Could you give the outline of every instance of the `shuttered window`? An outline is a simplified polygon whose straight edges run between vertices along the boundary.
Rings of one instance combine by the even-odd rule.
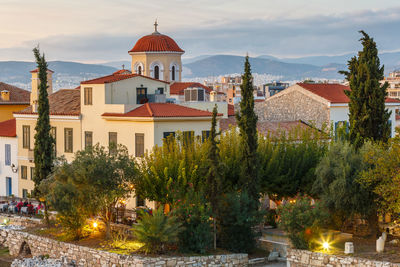
[[[5,144],[5,164],[6,166],[10,166],[11,164],[11,145],[9,144]]]
[[[26,181],[27,177],[27,166],[23,166],[22,164],[21,169],[21,179],[25,179]]]
[[[23,128],[23,148],[28,149],[30,149],[30,126],[24,125]]]
[[[144,155],[144,134],[142,133],[136,133],[135,136],[135,156],[138,157],[143,157]]]
[[[87,148],[92,147],[93,143],[93,132],[89,131],[85,131],[85,148]]]
[[[84,105],[92,105],[92,88],[90,88],[86,87],[85,89],[84,87]]]
[[[65,152],[68,153],[72,153],[73,151],[73,129],[71,128],[64,128],[64,142]]]

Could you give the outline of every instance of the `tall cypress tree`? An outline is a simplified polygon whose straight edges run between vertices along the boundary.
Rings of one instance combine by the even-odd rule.
[[[254,201],[255,205],[258,206],[259,198],[259,181],[258,168],[257,149],[258,145],[257,126],[257,122],[258,118],[254,110],[253,80],[251,72],[251,68],[248,55],[245,57],[244,72],[242,76],[241,92],[242,98],[240,104],[240,110],[236,115],[236,117],[240,131],[241,143],[241,151],[242,163],[243,165],[241,178],[239,182],[242,189],[246,191]]]
[[[216,225],[217,210],[219,205],[219,195],[221,187],[221,174],[222,172],[220,167],[221,165],[217,136],[220,134],[216,132],[217,118],[217,107],[216,104],[213,110],[212,121],[210,135],[208,141],[209,142],[208,157],[208,165],[207,163],[208,170],[206,182],[206,194],[209,202],[210,202],[213,214],[214,242],[214,249],[216,249],[216,236],[217,232]]]
[[[35,129],[34,157],[35,169],[33,180],[35,185],[34,193],[36,197],[40,198],[43,194],[39,191],[39,186],[42,181],[47,178],[51,171],[53,166],[53,161],[54,157],[53,150],[54,141],[50,132],[51,128],[50,124],[49,109],[47,75],[48,66],[44,54],[41,55],[38,47],[33,49],[33,50],[37,65],[39,78],[37,111],[38,117]],[[47,221],[47,205],[45,205],[46,219]]]
[[[387,96],[387,83],[381,85],[380,82],[384,77],[384,66],[381,67],[376,44],[373,39],[363,31],[359,31],[363,36],[360,40],[363,46],[363,50],[359,52],[357,56],[348,61],[348,71],[340,71],[340,73],[345,75],[350,84],[350,91],[344,91],[350,100],[349,106],[350,138],[351,143],[355,145],[356,148],[360,148],[363,144],[365,140],[370,140],[387,142],[391,134],[391,127],[389,120],[391,113],[385,107],[385,100]]]

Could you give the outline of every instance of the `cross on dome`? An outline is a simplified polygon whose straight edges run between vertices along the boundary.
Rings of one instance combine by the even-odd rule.
[[[156,19],[154,24],[155,30],[153,33],[154,34],[160,34],[157,29],[158,25],[157,19]]]

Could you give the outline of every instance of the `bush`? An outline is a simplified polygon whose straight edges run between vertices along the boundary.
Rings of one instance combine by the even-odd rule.
[[[278,213],[280,217],[279,222],[279,226],[288,233],[289,238],[296,249],[311,249],[311,240],[320,233],[319,227],[323,224],[328,217],[328,215],[321,207],[321,205],[311,205],[311,200],[306,198],[302,198],[293,203],[288,203],[283,205],[278,208]]]
[[[139,242],[144,243],[144,246],[141,248],[147,253],[151,252],[154,253],[162,253],[167,249],[167,245],[177,243],[178,239],[178,236],[181,231],[181,223],[178,221],[176,216],[168,216],[164,214],[162,206],[154,211],[152,215],[145,213],[142,214],[142,218],[138,222],[138,224],[133,226],[133,232]]]
[[[261,222],[262,218],[262,214],[258,211],[253,209],[254,205],[253,200],[244,192],[233,192],[228,194],[221,200],[221,204],[219,210],[219,241],[221,247],[233,252],[242,252],[247,253],[253,251],[256,246],[256,238],[258,234],[255,230],[255,226]]]
[[[275,209],[269,209],[266,214],[265,213],[264,220],[265,224],[270,226],[274,228],[278,227],[277,226],[276,219],[277,216],[276,211]]]
[[[193,193],[183,201],[178,202],[173,212],[179,219],[182,223],[183,229],[179,236],[179,249],[183,252],[189,252],[203,254],[212,248],[213,239],[213,235],[211,223],[211,210],[209,206],[201,196],[201,194]]]

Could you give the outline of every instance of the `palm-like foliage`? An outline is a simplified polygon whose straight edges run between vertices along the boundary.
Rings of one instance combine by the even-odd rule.
[[[176,243],[178,240],[178,236],[181,230],[181,224],[175,216],[168,216],[164,214],[162,207],[154,211],[152,215],[145,213],[142,218],[138,223],[139,224],[133,226],[133,231],[138,241],[144,243],[143,250],[147,253],[151,252],[154,253],[160,253],[166,250],[167,245]]]

